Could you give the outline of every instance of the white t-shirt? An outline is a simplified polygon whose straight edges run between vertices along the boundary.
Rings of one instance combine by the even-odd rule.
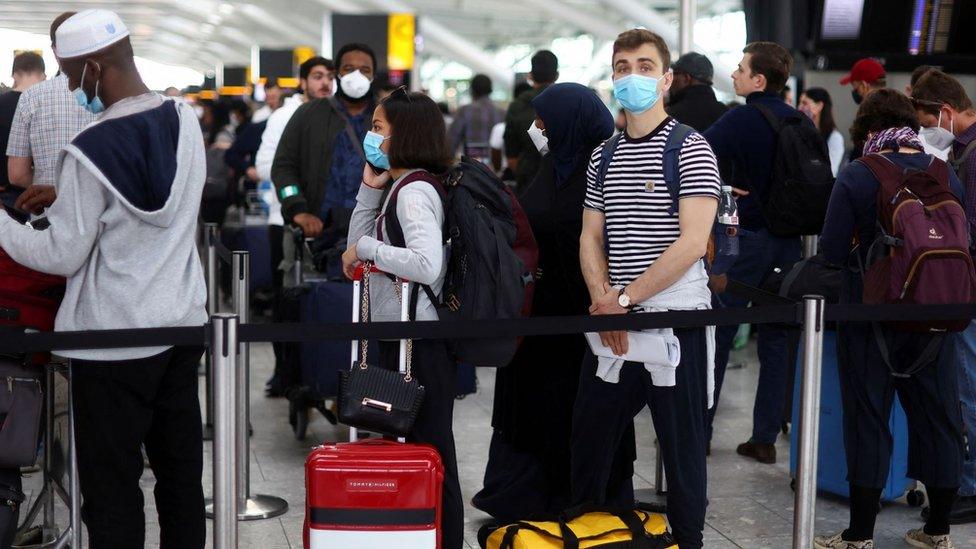
[[[490,133],[489,146],[494,150],[504,151],[504,133],[506,125],[502,122],[495,125]],[[501,154],[501,169],[504,170],[507,166],[507,159],[505,154]]]
[[[838,130],[834,129],[829,137],[827,141],[829,156],[831,163],[832,171],[834,178],[838,175],[841,164],[845,156],[845,147],[844,138]]]

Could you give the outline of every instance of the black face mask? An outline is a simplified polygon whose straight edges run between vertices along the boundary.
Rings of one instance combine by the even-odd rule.
[[[863,97],[856,89],[852,89],[851,93],[853,100],[855,104],[859,105],[863,102]]]

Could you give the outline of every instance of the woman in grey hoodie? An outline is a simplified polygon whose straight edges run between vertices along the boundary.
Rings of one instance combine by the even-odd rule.
[[[343,256],[343,269],[349,277],[360,262],[370,261],[387,274],[424,286],[426,291],[417,292],[416,320],[437,320],[437,312],[428,295],[440,295],[446,271],[445,248],[442,228],[444,224],[443,187],[435,175],[445,173],[452,162],[443,118],[436,104],[424,94],[407,92],[401,87],[375,109],[371,129],[363,142],[368,161],[349,229],[348,242],[353,243]],[[463,507],[458,476],[452,423],[456,373],[456,363],[444,340],[418,340],[413,343],[412,374],[425,388],[424,401],[409,440],[430,444],[440,453],[445,468],[441,533],[444,549],[459,549],[463,544]],[[370,283],[371,318],[375,321],[400,320],[400,301],[394,290],[395,282],[384,276],[375,276]],[[380,342],[380,366],[390,369],[397,369],[399,347],[396,342]],[[386,199],[383,190],[393,182]]]

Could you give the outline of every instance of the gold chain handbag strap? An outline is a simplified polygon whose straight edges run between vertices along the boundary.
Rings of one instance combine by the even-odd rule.
[[[366,263],[363,267],[361,308],[360,317],[362,322],[368,322],[369,317],[370,299],[370,275],[373,265],[372,263]],[[412,339],[406,339],[405,373],[404,380],[408,383],[412,381],[412,357],[413,343]],[[367,361],[368,341],[365,339],[360,339],[360,361],[359,368],[364,369],[368,368]],[[402,307],[403,300],[401,279],[398,276],[393,282],[395,295]]]
[[[366,263],[363,267],[363,272],[361,284],[361,299],[360,322],[365,323],[369,323],[370,297],[369,284],[370,274],[372,267],[372,263]],[[368,340],[364,339],[360,339],[360,362],[359,367],[364,370],[367,369]]]
[[[408,383],[412,381],[412,359],[413,339],[406,339],[405,375],[404,380]],[[402,288],[402,281],[398,276],[394,281],[394,291],[402,308],[404,298]]]

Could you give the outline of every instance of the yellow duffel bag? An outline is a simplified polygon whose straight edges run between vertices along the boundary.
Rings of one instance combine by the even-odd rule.
[[[485,549],[660,549],[677,548],[667,528],[663,516],[639,510],[615,511],[591,508],[582,508],[564,514],[559,520],[546,522],[522,521],[501,527],[490,534]]]

